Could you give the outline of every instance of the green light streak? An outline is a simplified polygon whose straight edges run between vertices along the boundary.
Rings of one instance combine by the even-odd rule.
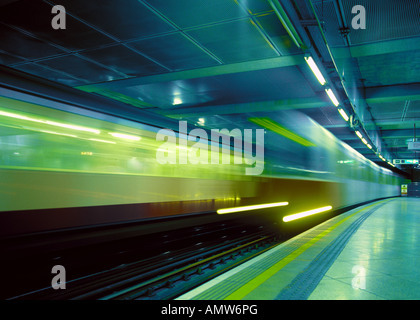
[[[52,126],[60,127],[79,131],[84,131],[93,133],[98,134],[100,133],[100,130],[86,127],[79,126],[71,124],[62,123],[45,119],[39,119],[20,114],[15,113],[7,112],[0,110],[0,116],[2,116],[21,120],[33,122],[46,124]]]
[[[293,141],[297,143],[306,147],[312,146],[316,146],[315,144],[302,137],[287,129],[281,125],[267,117],[263,117],[265,118],[248,118],[249,121],[254,123],[264,128],[268,129]]]
[[[112,132],[108,133],[114,137],[125,139],[129,140],[138,141],[141,139],[140,137],[131,135],[125,134],[114,132]]]

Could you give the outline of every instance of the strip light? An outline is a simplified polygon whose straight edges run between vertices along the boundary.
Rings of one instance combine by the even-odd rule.
[[[285,206],[289,204],[288,202],[279,202],[275,203],[272,203],[255,205],[243,206],[230,208],[218,209],[217,212],[219,214],[224,214],[238,212],[267,208],[277,207],[281,206]]]
[[[330,89],[325,89],[325,90],[328,95],[330,99],[336,107],[340,104],[339,103],[332,90],[329,88]]]
[[[312,57],[310,55],[309,57],[305,57],[305,59],[307,63],[316,77],[320,83],[322,85],[323,85],[327,82],[326,81],[316,64]]]
[[[371,144],[368,143],[368,142],[359,131],[355,131],[356,134],[366,146],[370,149],[372,149],[373,148]],[[381,155],[378,156],[381,157]]]
[[[286,222],[292,221],[298,219],[309,216],[315,214],[327,211],[332,209],[332,206],[326,206],[320,208],[314,209],[307,211],[302,212],[290,215],[283,217],[283,221]]]
[[[343,110],[345,109],[339,108],[338,110],[340,114],[346,122],[350,119],[349,118],[345,111]]]

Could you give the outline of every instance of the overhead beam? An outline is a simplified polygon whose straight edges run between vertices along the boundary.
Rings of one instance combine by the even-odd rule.
[[[78,89],[89,92],[94,92],[100,89],[107,88],[112,89],[123,88],[148,84],[173,81],[215,76],[245,72],[293,66],[305,63],[303,54],[296,54],[298,55],[282,56],[273,58],[222,65],[183,71],[166,73],[156,75],[141,77],[137,77],[112,81],[89,85],[79,86]]]
[[[399,152],[401,151],[406,152],[404,151],[411,152],[415,152],[412,150],[408,150],[408,148],[407,144],[400,144],[392,145],[394,144],[389,144],[388,143],[387,148],[392,149],[393,149],[393,152]],[[396,150],[397,149],[399,150]]]
[[[360,138],[355,135],[336,135],[337,138],[343,141],[349,141],[350,143],[354,141],[360,141]]]
[[[420,50],[420,37],[414,37],[412,38],[402,39],[398,39],[380,42],[366,44],[353,46],[350,49],[352,57],[363,57],[367,56],[389,54],[396,53],[406,51],[415,51]]]
[[[395,53],[407,51],[416,51],[420,50],[420,37],[413,37],[411,38],[390,40],[386,41],[356,45],[350,46],[350,48],[331,48],[333,54],[336,59],[355,58]]]
[[[185,108],[179,108],[170,110],[164,109],[154,110],[160,114],[176,118],[180,118],[200,115],[201,116],[210,115],[235,114],[257,112],[272,112],[280,110],[294,109],[315,108],[322,107],[329,103],[316,98],[304,98],[302,99],[291,99],[271,101],[254,102],[250,103],[224,105],[208,106]]]
[[[409,100],[420,100],[420,83],[412,83],[410,84],[406,84],[386,86],[374,87],[367,87],[365,92],[366,96],[366,103],[378,103],[398,101]]]
[[[395,130],[412,129],[415,122],[416,121],[402,121],[398,119],[386,119],[384,120],[375,120],[377,126],[381,128],[381,130]],[[365,129],[369,130],[373,128],[374,124],[371,122],[366,122],[364,123]]]
[[[402,138],[413,137],[414,135],[414,130],[412,129],[405,129],[397,130],[399,129],[395,130],[383,130],[382,129],[381,134],[384,139],[391,139]]]

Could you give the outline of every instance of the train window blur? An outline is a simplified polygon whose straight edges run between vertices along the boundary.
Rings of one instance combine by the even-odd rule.
[[[156,140],[156,133],[160,128],[151,127],[132,121],[111,118],[114,122],[49,108],[2,97],[0,101],[0,126],[2,133],[0,137],[0,168],[2,175],[2,185],[8,188],[7,192],[0,193],[1,211],[138,203],[162,203],[166,201],[206,201],[205,211],[210,210],[207,203],[222,203],[225,208],[241,204],[239,199],[248,199],[249,203],[277,202],[287,194],[291,197],[302,192],[299,183],[305,183],[305,201],[299,203],[301,212],[310,209],[320,198],[317,192],[323,192],[324,202],[330,205],[346,205],[378,196],[382,197],[393,192],[397,180],[391,180],[391,184],[381,189],[381,195],[373,194],[380,191],[370,187],[370,183],[389,183],[384,173],[390,173],[372,163],[347,145],[336,139],[331,133],[303,114],[290,110],[278,111],[272,121],[278,124],[274,131],[267,128],[264,149],[264,170],[261,175],[245,175],[246,164],[234,164],[232,151],[230,164],[159,164],[156,155],[163,142]],[[248,128],[261,129],[258,123],[247,122]],[[314,191],[314,183],[323,183],[323,187]],[[188,148],[197,142],[188,140]],[[16,197],[23,197],[26,201],[19,201]],[[173,209],[170,214],[176,214],[178,209]],[[284,177],[288,182],[282,185]]]

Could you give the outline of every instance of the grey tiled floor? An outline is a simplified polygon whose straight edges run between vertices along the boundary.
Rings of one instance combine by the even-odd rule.
[[[420,199],[412,198],[394,198],[354,209],[323,223],[208,282],[179,298],[184,299],[262,299],[266,300],[298,297],[319,300],[327,299],[360,300],[420,299]],[[344,238],[344,231],[355,225],[360,217],[367,217],[351,235],[350,239],[339,246],[338,256],[325,254],[339,240]],[[378,207],[368,216],[369,209]],[[305,284],[310,282],[315,284],[311,287]],[[298,294],[288,296],[291,291]],[[325,264],[325,261],[334,261],[330,264]],[[306,295],[300,296],[300,292],[306,292]],[[304,281],[296,281],[300,277]]]
[[[312,294],[308,299],[420,299],[420,199],[412,198],[400,198],[385,205],[372,214],[360,227],[352,237]]]

